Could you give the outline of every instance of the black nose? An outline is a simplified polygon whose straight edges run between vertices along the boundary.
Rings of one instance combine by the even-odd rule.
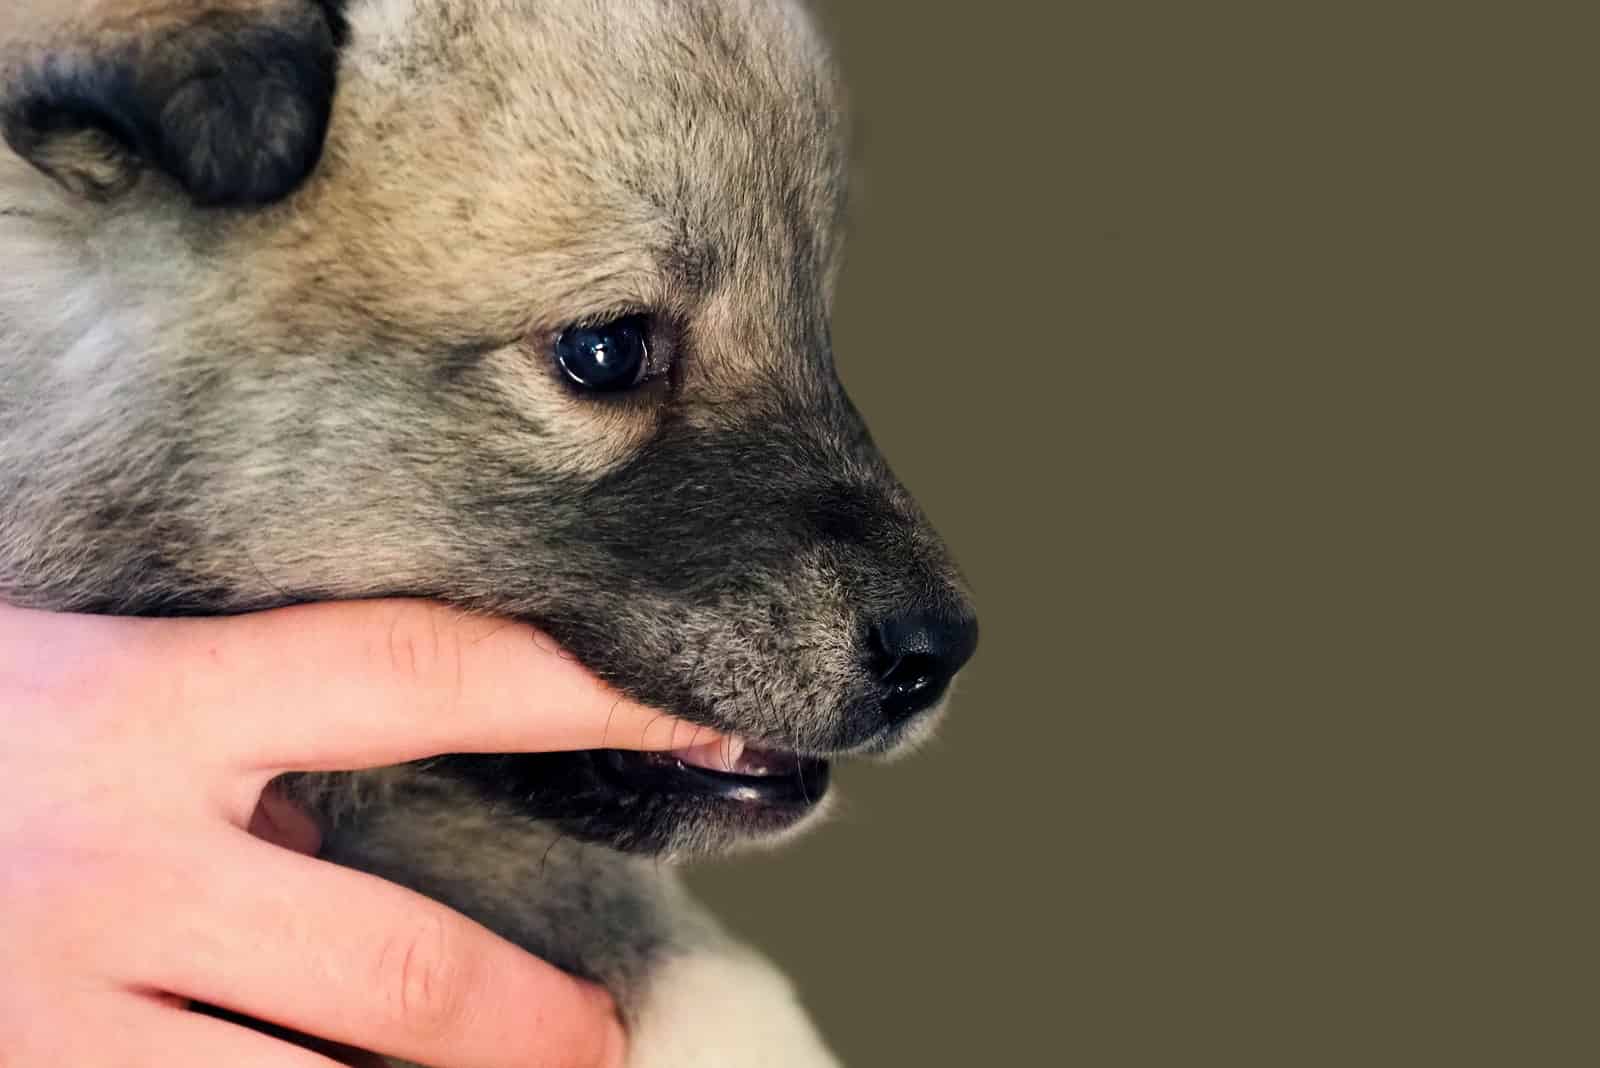
[[[932,706],[944,695],[952,678],[971,657],[977,647],[978,627],[974,617],[956,618],[926,613],[907,613],[884,620],[873,627],[874,667],[884,687],[883,712],[892,722],[899,723]]]

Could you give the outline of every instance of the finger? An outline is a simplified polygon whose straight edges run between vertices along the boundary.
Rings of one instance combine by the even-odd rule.
[[[42,1051],[50,1058],[39,1063],[93,1066],[102,1068],[339,1068],[339,1061],[237,1025],[190,1012],[153,1000],[119,993],[115,1006],[83,1018],[95,1020],[94,1027],[66,1028],[50,1043],[54,1048]]]
[[[198,1002],[187,1005],[189,1011],[222,1021],[232,1023],[319,1054],[346,1068],[386,1068],[387,1063],[382,1057],[323,1039],[301,1034],[213,1006]]]
[[[132,933],[121,962],[128,980],[196,999],[298,1032],[420,1063],[447,1063],[456,1068],[505,1068],[512,1065],[588,1068],[621,1064],[622,1034],[609,995],[548,965],[436,902],[371,876],[277,849],[242,835],[206,843],[208,879],[167,887],[170,921]]]
[[[8,694],[38,696],[64,691],[75,694],[88,690],[97,680],[104,683],[109,672],[114,679],[130,669],[143,653],[136,626],[132,621],[106,617],[55,613],[19,608],[0,602],[0,684]]]
[[[715,734],[625,699],[531,627],[424,602],[391,601],[308,605],[224,620],[152,621],[170,634],[178,663],[166,667],[182,673],[182,711],[203,736],[196,748],[257,770],[343,770],[386,765],[451,752],[507,752],[618,748],[669,750],[713,738]]]

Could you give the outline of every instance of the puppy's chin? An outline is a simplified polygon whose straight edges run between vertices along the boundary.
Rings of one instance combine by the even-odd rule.
[[[429,763],[429,770],[470,784],[491,802],[536,820],[553,823],[565,834],[625,852],[680,859],[733,852],[781,842],[819,821],[829,807],[830,765],[825,761],[772,753],[754,769],[748,761],[731,771],[687,763],[674,755],[603,750],[572,753],[445,757]]]

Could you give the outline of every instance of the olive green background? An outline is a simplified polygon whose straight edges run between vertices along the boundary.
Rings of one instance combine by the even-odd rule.
[[[1582,4],[889,3],[834,0],[823,5],[855,93],[862,180],[835,335],[842,372],[888,456],[952,545],[976,589],[984,639],[938,742],[897,766],[845,769],[841,818],[785,852],[724,865],[696,878],[723,916],[783,962],[850,1065],[1557,1065],[1598,1063],[1593,784],[1596,634],[1593,414],[1597,344],[1596,27]]]

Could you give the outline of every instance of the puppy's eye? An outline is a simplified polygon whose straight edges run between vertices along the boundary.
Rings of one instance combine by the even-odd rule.
[[[649,362],[648,325],[645,316],[633,315],[595,326],[573,326],[564,331],[556,341],[555,354],[560,367],[569,379],[584,389],[600,392],[611,392],[631,388],[643,380]]]

